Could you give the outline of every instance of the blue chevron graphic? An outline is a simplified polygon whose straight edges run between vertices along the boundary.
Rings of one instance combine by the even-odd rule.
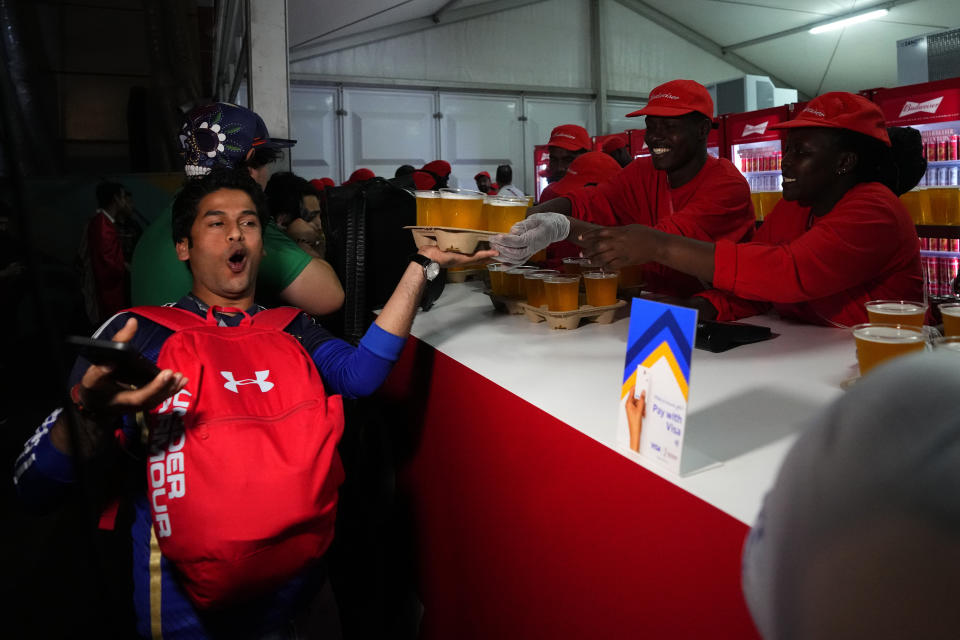
[[[624,383],[638,365],[655,349],[666,340],[685,378],[689,381],[690,373],[691,341],[695,335],[697,310],[634,298],[631,310],[631,323],[623,379]]]

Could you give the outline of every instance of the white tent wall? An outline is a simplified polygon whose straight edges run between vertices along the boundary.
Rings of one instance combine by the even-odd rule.
[[[514,168],[514,184],[530,194],[534,188],[533,145],[545,143],[553,126],[568,123],[584,125],[592,135],[643,127],[642,119],[626,119],[623,115],[645,104],[643,98],[657,84],[681,76],[707,83],[741,75],[741,71],[612,0],[602,0],[600,45],[605,62],[607,99],[603,112],[607,127],[598,132],[592,64],[590,1],[583,0],[547,0],[311,57],[291,63],[291,135],[301,141],[293,152],[294,170],[308,178],[328,176],[339,182],[363,165],[388,178],[398,164],[444,159],[453,164],[453,183],[473,188],[473,175],[482,169],[493,173],[497,164],[508,163]],[[391,94],[398,105],[419,104],[430,109],[417,118],[407,110],[391,114]],[[385,133],[409,131],[413,117],[423,140]],[[323,105],[311,106],[317,91],[323,91]],[[364,99],[350,101],[360,91]]]

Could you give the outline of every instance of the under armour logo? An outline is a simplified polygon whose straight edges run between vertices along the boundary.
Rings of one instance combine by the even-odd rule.
[[[766,129],[768,125],[768,121],[766,121],[757,125],[747,125],[746,124],[741,136],[746,136],[754,134],[764,134]]]
[[[250,379],[236,380],[233,373],[228,371],[220,371],[221,375],[228,381],[224,385],[225,388],[235,393],[239,393],[238,386],[243,385],[255,384],[259,387],[261,392],[266,392],[270,390],[274,387],[274,383],[268,381],[267,379],[270,373],[269,369],[263,371],[255,371],[255,379]]]
[[[920,103],[910,101],[906,101],[900,114],[899,117],[903,117],[909,115],[920,112],[926,112],[932,114],[936,113],[943,99],[943,96]]]

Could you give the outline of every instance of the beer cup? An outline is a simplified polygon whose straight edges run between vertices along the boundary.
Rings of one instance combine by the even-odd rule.
[[[504,295],[504,281],[503,277],[504,273],[509,267],[506,265],[499,263],[493,263],[487,265],[490,284],[490,290],[492,294],[499,296]]]
[[[884,323],[909,325],[923,327],[927,305],[922,302],[895,300],[875,300],[864,303],[870,323]]]
[[[952,302],[950,303],[944,303],[939,305],[939,309],[943,323],[944,333],[947,336],[960,336],[960,302]]]
[[[438,191],[419,190],[415,191],[416,205],[416,222],[418,226],[442,226],[441,195]]]
[[[528,207],[526,198],[515,198],[492,196],[484,205],[487,215],[487,226],[488,230],[500,233],[508,233],[514,224],[525,218]]]
[[[585,268],[589,268],[591,265],[589,258],[579,257],[567,257],[562,259],[562,268],[564,273],[575,275],[579,275],[583,272]]]
[[[853,333],[856,343],[856,352],[861,376],[865,375],[875,367],[888,360],[911,353],[923,351],[926,343],[922,327],[906,325],[865,323],[853,326]]]
[[[460,229],[483,230],[483,205],[485,196],[482,192],[463,189],[452,189],[446,188],[440,190],[442,213],[442,226]]]
[[[543,280],[544,290],[549,312],[575,311],[579,309],[579,275],[559,275],[547,277]]]
[[[584,273],[583,276],[586,293],[586,301],[588,305],[599,307],[614,305],[617,301],[617,292],[618,274],[614,272],[593,271]]]
[[[527,302],[530,306],[537,307],[541,307],[547,305],[544,287],[544,280],[549,277],[559,275],[559,272],[554,270],[531,270],[524,274],[524,288]]]
[[[507,269],[503,274],[503,295],[512,298],[525,298],[524,275],[528,272],[538,269],[533,266],[518,266]]]

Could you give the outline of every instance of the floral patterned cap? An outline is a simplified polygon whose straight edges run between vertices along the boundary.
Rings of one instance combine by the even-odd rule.
[[[260,116],[243,106],[219,102],[194,108],[185,115],[179,138],[181,151],[185,164],[186,176],[206,175],[215,167],[232,167],[245,158],[250,149],[257,147],[288,148],[296,144],[296,140],[270,138],[265,124]]]

